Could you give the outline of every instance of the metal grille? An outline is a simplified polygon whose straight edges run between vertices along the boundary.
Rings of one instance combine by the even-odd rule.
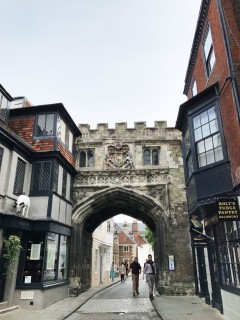
[[[26,163],[20,159],[18,159],[16,171],[16,174],[14,184],[14,191],[13,189],[14,194],[22,194],[23,190],[24,178],[25,177]]]
[[[42,162],[38,162],[34,163],[33,167],[32,182],[31,190],[34,191],[46,190],[50,190],[51,172],[52,166],[52,162],[50,161],[44,161]]]
[[[233,5],[236,18],[238,26],[239,30],[240,28],[240,1],[238,0],[233,0]]]

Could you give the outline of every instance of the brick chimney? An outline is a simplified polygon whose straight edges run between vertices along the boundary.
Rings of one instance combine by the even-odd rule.
[[[138,224],[137,220],[133,220],[132,225],[132,233],[135,240],[136,241],[138,241]]]

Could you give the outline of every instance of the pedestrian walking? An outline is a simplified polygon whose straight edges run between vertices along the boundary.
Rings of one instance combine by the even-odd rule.
[[[112,281],[113,283],[115,279],[115,276],[117,269],[115,264],[114,263],[113,261],[111,266],[110,273],[110,278]]]
[[[148,256],[148,259],[145,264],[144,269],[144,274],[146,277],[146,282],[148,283],[149,291],[149,296],[150,300],[154,300],[153,293],[154,286],[155,282],[155,278],[156,270],[155,264],[152,259],[152,255],[150,253]]]
[[[119,267],[119,271],[121,279],[121,283],[125,281],[125,277],[126,269],[123,261],[122,263]]]
[[[126,277],[128,277],[129,267],[127,262],[125,262],[126,273]]]
[[[143,272],[142,278],[144,281],[144,271],[146,263],[148,260],[147,258],[144,263]]]
[[[141,270],[142,270],[141,266],[138,262],[138,258],[136,256],[130,266],[130,271],[132,274],[132,282],[133,288],[132,286],[133,292],[133,296],[136,296],[134,295],[139,294],[139,274],[141,274]]]

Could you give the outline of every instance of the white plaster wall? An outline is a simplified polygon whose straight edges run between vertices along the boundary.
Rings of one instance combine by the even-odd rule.
[[[113,258],[113,236],[112,232],[110,233],[107,232],[107,221],[104,221],[98,228],[96,228],[92,235],[93,239],[92,252],[92,274],[91,285],[92,287],[97,286],[101,283],[99,282],[102,281],[102,283],[110,283],[109,269],[107,265],[106,257],[107,257],[106,253],[107,249],[110,253],[110,263],[112,262]],[[97,271],[95,271],[95,252],[96,248],[98,251],[98,262]],[[113,230],[113,221],[114,220],[110,219],[108,221],[110,221],[111,225],[111,230]],[[102,271],[102,275],[100,275],[101,269]],[[102,262],[102,268],[100,265]]]
[[[62,190],[63,174],[63,168],[59,165],[58,180],[57,193],[60,195],[62,195]]]
[[[151,254],[153,257],[153,262],[154,260],[154,253],[150,244],[144,244],[138,247],[138,260],[142,268],[143,268],[145,262],[148,256],[148,254]]]
[[[47,213],[48,203],[49,197],[45,196],[47,197],[31,197],[30,199],[31,201],[29,213],[29,218],[36,218],[38,219],[47,217]]]
[[[14,299],[14,301],[15,305],[19,305],[21,308],[34,310],[43,309],[53,304],[54,303],[64,299],[68,297],[68,285],[64,285],[60,287],[54,287],[43,290],[33,290],[35,289],[29,290],[15,290]]]

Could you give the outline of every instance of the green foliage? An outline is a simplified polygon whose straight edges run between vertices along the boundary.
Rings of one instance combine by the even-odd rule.
[[[153,234],[150,229],[146,228],[146,232],[145,235],[147,240],[150,245],[151,243],[152,248],[153,246],[153,242],[154,242],[153,238]]]
[[[17,261],[20,248],[21,248],[20,238],[19,237],[14,235],[10,235],[8,239],[4,240],[3,253],[4,264],[5,270],[5,275],[9,278],[12,274],[14,270],[14,266],[16,261]]]

